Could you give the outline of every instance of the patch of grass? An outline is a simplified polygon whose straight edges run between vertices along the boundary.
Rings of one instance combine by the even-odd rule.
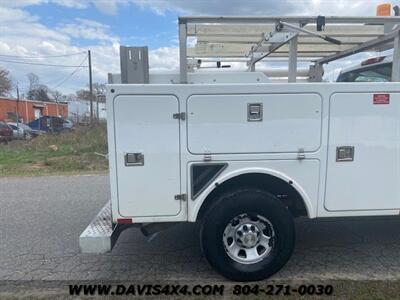
[[[29,141],[14,141],[6,145],[0,145],[0,176],[15,176],[22,175],[27,176],[53,174],[101,172],[108,170],[108,161],[103,157],[95,154],[95,152],[104,154],[108,153],[107,146],[106,124],[95,124],[97,125],[77,127],[74,131],[55,134],[48,134],[40,136]]]

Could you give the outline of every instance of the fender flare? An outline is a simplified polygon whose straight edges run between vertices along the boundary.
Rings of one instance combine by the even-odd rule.
[[[302,198],[307,211],[308,218],[316,218],[316,207],[314,209],[310,198],[303,188],[292,178],[281,172],[277,171],[273,169],[263,168],[242,168],[229,172],[225,173],[221,176],[212,181],[199,197],[195,200],[193,205],[192,205],[188,215],[189,221],[194,222],[197,220],[198,214],[204,202],[209,195],[217,186],[221,185],[229,180],[241,175],[248,174],[263,174],[273,176],[282,180],[286,182],[292,186],[299,194]]]

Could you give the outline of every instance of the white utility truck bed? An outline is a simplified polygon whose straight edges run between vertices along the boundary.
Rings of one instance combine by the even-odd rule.
[[[272,275],[284,266],[293,251],[295,236],[293,221],[295,217],[313,218],[400,215],[400,64],[400,30],[398,17],[355,19],[327,19],[253,18],[180,18],[181,62],[180,74],[148,74],[146,48],[121,48],[121,75],[110,75],[110,83],[107,88],[107,122],[111,191],[111,210],[108,205],[81,236],[81,247],[84,252],[109,252],[122,229],[132,226],[140,226],[145,234],[150,235],[177,222],[201,222],[201,242],[204,254],[211,265],[224,276],[233,280],[259,280]],[[273,22],[278,35],[270,34],[256,47],[269,42],[270,51],[280,43],[289,42],[289,58],[288,83],[274,83],[265,74],[254,69],[254,65],[262,55],[256,56],[255,46],[251,47],[249,72],[195,72],[188,64],[186,41],[192,23],[210,24],[212,20],[226,24]],[[304,21],[308,24],[326,25],[330,22],[365,22],[372,26],[393,25],[388,32],[376,31],[377,37],[346,48],[340,52],[329,49],[311,65],[309,83],[297,83],[297,42],[293,45],[293,39],[304,38]],[[371,48],[393,48],[394,55],[392,83],[332,83],[320,82],[322,65],[347,51],[347,55],[365,50],[365,42]],[[323,40],[324,45],[337,45],[343,35],[337,34],[332,39],[316,29],[311,37]],[[320,56],[323,49],[319,47],[310,55]],[[111,222],[98,222],[109,218],[103,215],[108,212]]]

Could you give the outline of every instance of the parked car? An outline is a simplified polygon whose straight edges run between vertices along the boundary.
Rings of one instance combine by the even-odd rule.
[[[393,56],[382,56],[370,58],[354,66],[344,69],[337,78],[337,82],[390,82],[391,80],[393,61]]]
[[[13,137],[13,130],[8,126],[6,122],[2,121],[0,121],[0,142],[8,143]]]
[[[68,130],[72,130],[74,126],[73,122],[72,121],[68,119],[64,119],[63,127]]]
[[[13,132],[13,139],[24,139],[24,130],[20,127],[16,126],[18,125],[13,125],[9,123],[6,124],[10,127],[11,127],[11,128]]]
[[[43,116],[29,123],[28,124],[29,127],[36,131],[41,132],[61,132],[69,129],[64,126],[65,122],[65,119],[59,117],[51,116]]]
[[[39,135],[39,133],[33,130],[27,125],[23,123],[8,122],[7,124],[13,129],[13,135],[14,139],[24,139],[28,140]]]

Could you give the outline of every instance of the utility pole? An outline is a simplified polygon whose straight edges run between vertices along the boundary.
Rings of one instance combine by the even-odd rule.
[[[18,83],[16,88],[17,94],[17,100],[16,113],[16,117],[17,127],[19,127],[19,102],[20,98],[19,94],[19,90]]]
[[[93,123],[93,96],[94,98],[93,92],[92,77],[92,73],[91,56],[91,50],[88,50],[88,58],[89,76],[89,80],[90,98],[90,123]]]
[[[99,120],[99,102],[100,94],[97,94],[96,97],[96,119],[98,123]]]

